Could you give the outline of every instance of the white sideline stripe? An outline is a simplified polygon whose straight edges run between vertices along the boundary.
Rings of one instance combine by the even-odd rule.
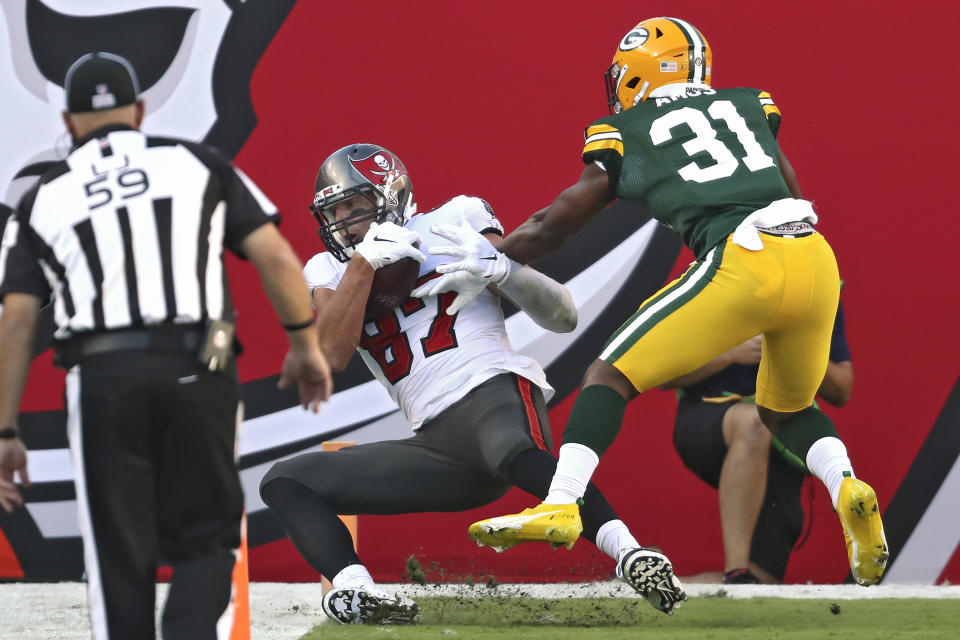
[[[53,583],[0,583],[0,600],[4,605],[4,624],[0,626],[0,640],[89,640],[90,632],[84,585],[78,582]],[[250,587],[252,639],[296,640],[327,619],[320,607],[321,583],[275,583],[251,582]],[[722,589],[730,598],[777,597],[795,599],[811,598],[837,600],[880,598],[960,599],[960,586],[932,586],[884,585],[866,588],[852,585],[721,585],[692,584],[684,586],[691,597],[714,595]],[[479,596],[487,595],[507,596],[521,594],[533,598],[595,597],[619,597],[640,598],[622,582],[568,584],[516,584],[502,585],[492,591],[482,586],[446,585],[439,587],[422,587],[406,584],[380,584],[391,595],[399,592],[416,597],[443,595],[464,595],[465,589]],[[165,601],[168,585],[161,583],[158,587],[158,604]]]

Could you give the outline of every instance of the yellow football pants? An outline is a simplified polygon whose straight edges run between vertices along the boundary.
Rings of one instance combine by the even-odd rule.
[[[730,236],[680,276],[644,302],[637,311],[608,341],[599,357],[619,369],[640,393],[694,370],[733,347],[758,334],[763,334],[756,400],[758,405],[777,411],[797,411],[811,405],[827,368],[832,331],[838,304],[840,285],[836,261],[828,242],[818,233],[796,239],[762,234],[764,249],[754,252],[733,244]]]

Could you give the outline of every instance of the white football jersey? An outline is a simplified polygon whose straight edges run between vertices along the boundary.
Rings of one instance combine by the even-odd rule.
[[[486,289],[454,316],[447,315],[446,310],[455,298],[456,291],[422,298],[410,298],[391,313],[365,324],[358,350],[369,368],[389,392],[415,430],[460,399],[485,380],[506,372],[513,372],[539,386],[548,400],[553,394],[544,372],[537,362],[514,351],[508,339],[499,297]],[[404,226],[417,232],[421,239],[420,249],[428,258],[420,267],[418,285],[437,275],[436,266],[457,259],[446,255],[432,255],[426,250],[432,246],[450,245],[450,241],[428,231],[433,224],[468,225],[480,233],[491,231],[502,234],[502,226],[486,203],[481,198],[458,196],[433,211],[415,216]],[[318,287],[336,289],[348,265],[325,252],[315,255],[305,266],[304,275],[311,292]]]

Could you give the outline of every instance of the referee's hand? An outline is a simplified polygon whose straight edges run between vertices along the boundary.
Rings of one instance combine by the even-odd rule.
[[[284,362],[282,371],[277,387],[284,388],[288,387],[296,381],[299,391],[301,407],[309,409],[315,413],[319,411],[320,404],[326,402],[331,395],[333,386],[331,372],[326,360],[315,341],[311,341],[306,344],[293,342]]]
[[[12,512],[15,507],[23,505],[23,499],[14,480],[14,472],[19,472],[21,483],[26,487],[30,485],[29,477],[27,473],[27,453],[22,441],[18,438],[11,439],[0,439],[0,505],[7,513]]]

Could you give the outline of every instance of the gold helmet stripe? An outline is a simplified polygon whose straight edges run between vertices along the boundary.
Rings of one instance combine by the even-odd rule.
[[[689,23],[683,20],[675,18],[665,18],[677,26],[685,36],[689,45],[687,82],[694,83],[704,83],[706,63],[705,54],[705,43],[698,30]],[[697,59],[701,59],[701,65],[696,64]]]

